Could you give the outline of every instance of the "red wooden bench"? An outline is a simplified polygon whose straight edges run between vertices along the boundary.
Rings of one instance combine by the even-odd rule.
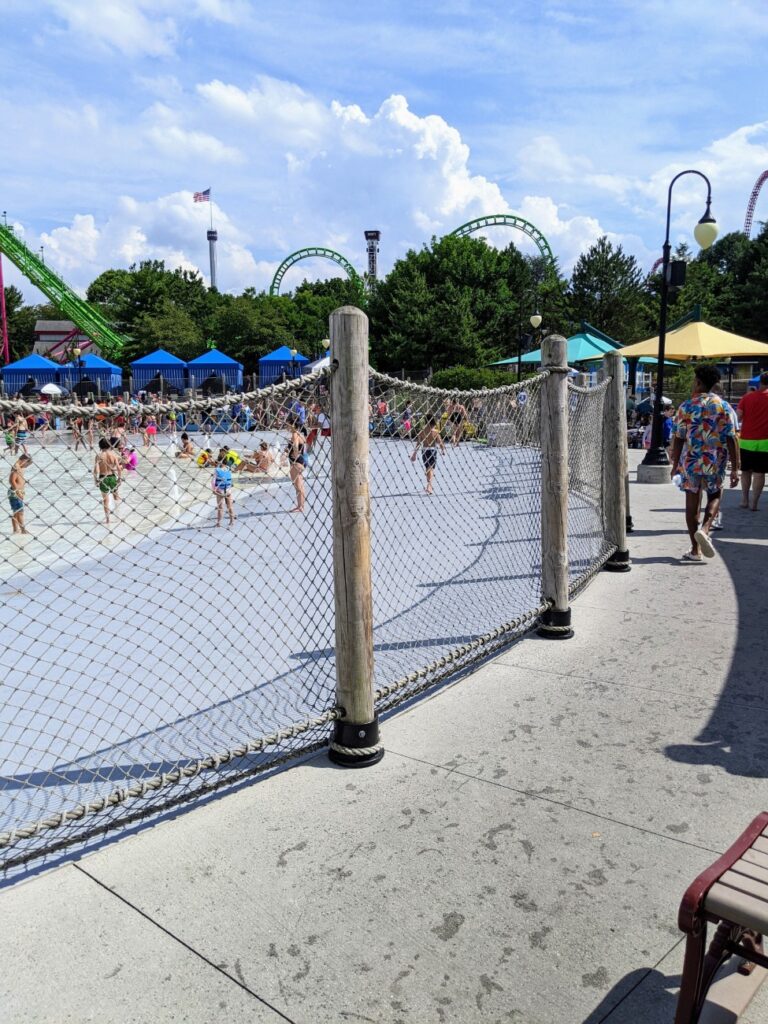
[[[678,915],[679,928],[687,934],[683,973],[674,1024],[733,1024],[743,1012],[765,977],[768,961],[763,951],[762,935],[768,932],[768,812],[764,812],[755,819],[734,844],[690,885],[683,898]],[[732,956],[743,958],[735,970],[718,973]],[[707,949],[708,923],[716,925],[714,936]]]

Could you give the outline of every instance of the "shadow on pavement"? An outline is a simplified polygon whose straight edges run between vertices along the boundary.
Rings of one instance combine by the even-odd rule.
[[[738,618],[736,647],[725,681],[709,720],[695,738],[696,743],[672,745],[665,748],[665,755],[672,760],[695,765],[716,765],[734,775],[756,778],[768,778],[768,675],[765,671],[765,639],[768,610],[768,592],[765,586],[765,561],[768,548],[765,543],[740,538],[726,539],[719,536],[715,548],[731,576],[736,598]],[[701,663],[691,669],[703,673],[707,671],[707,646],[718,642],[718,594],[712,593],[712,620],[701,622]]]
[[[678,996],[668,990],[679,988],[680,975],[667,975],[656,969],[641,968],[627,973],[608,993],[581,1024],[635,1024],[657,1022],[669,1022],[673,1020]]]

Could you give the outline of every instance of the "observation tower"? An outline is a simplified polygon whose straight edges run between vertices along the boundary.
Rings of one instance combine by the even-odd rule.
[[[210,289],[217,289],[216,272],[216,245],[218,237],[217,230],[212,228],[207,231],[207,237],[209,245],[210,273]]]
[[[369,283],[373,283],[377,278],[377,265],[379,249],[379,242],[381,235],[380,230],[366,230],[364,233],[367,245],[368,269],[368,275]]]

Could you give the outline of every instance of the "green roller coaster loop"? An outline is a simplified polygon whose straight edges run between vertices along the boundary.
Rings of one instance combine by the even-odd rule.
[[[7,256],[27,279],[38,288],[85,334],[96,343],[107,358],[119,358],[127,340],[112,328],[99,311],[80,297],[34,253],[16,235],[11,228],[0,225],[0,252]]]
[[[462,225],[449,234],[460,237],[465,237],[485,227],[502,226],[518,229],[533,241],[536,245],[550,272],[556,276],[556,264],[553,252],[543,233],[531,223],[519,216],[510,214],[501,214],[497,215],[488,215],[474,219]]]
[[[359,280],[359,276],[350,262],[341,254],[329,248],[318,246],[301,248],[290,255],[278,266],[269,289],[269,295],[278,295],[283,277],[289,268],[301,260],[314,257],[321,257],[331,260],[344,269],[351,281]]]

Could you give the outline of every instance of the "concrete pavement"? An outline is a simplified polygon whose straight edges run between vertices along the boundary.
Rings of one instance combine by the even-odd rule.
[[[681,495],[671,486],[633,484],[632,574],[599,576],[573,606],[576,637],[560,644],[528,637],[480,670],[390,718],[382,725],[387,754],[377,767],[357,772],[332,768],[323,755],[138,832],[83,858],[0,893],[0,1001],[3,1022],[208,1022],[214,1020],[311,1022],[591,1024],[672,1021],[682,953],[676,910],[685,887],[768,803],[768,696],[762,650],[768,600],[763,584],[768,540],[768,512],[740,512],[736,494],[727,494],[726,528],[716,542],[720,557],[704,566],[679,563],[685,544]],[[760,995],[742,1021],[755,1024],[768,1013],[768,992]]]

